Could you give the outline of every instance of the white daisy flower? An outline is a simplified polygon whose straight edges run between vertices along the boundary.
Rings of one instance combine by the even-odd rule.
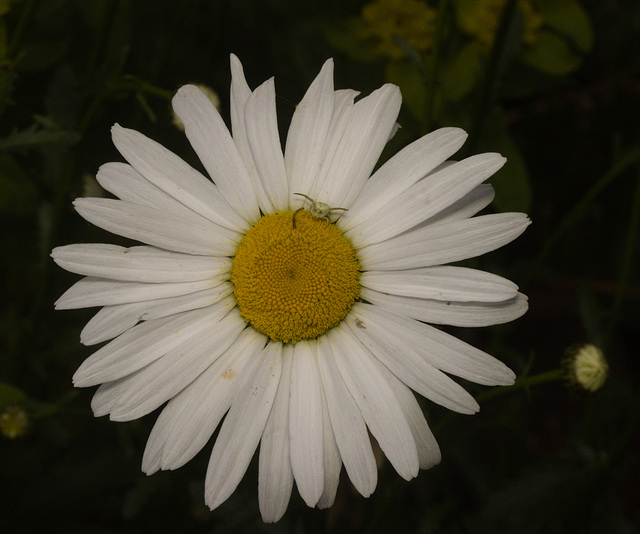
[[[503,363],[431,325],[484,326],[512,321],[527,310],[527,300],[511,281],[485,272],[447,264],[484,254],[517,238],[531,221],[522,213],[475,215],[493,200],[492,187],[482,183],[506,162],[499,154],[479,154],[458,162],[446,161],[464,144],[465,131],[445,127],[410,144],[373,173],[374,166],[394,129],[401,102],[400,90],[390,83],[356,102],[356,91],[333,89],[333,62],[328,60],[294,112],[283,153],[278,132],[273,78],[252,91],[246,83],[240,61],[231,56],[231,135],[210,99],[194,86],[181,87],[172,103],[209,178],[141,133],[114,125],[113,142],[127,162],[102,165],[97,176],[100,185],[119,199],[79,198],[74,208],[88,221],[108,231],[145,244],[128,248],[106,244],[77,244],[56,248],[51,255],[62,268],[84,276],[55,303],[58,309],[103,306],[81,333],[82,344],[91,345],[111,340],[82,364],[73,378],[76,387],[99,386],[92,403],[94,414],[125,422],[144,416],[166,403],[150,435],[143,457],[145,473],[181,467],[205,446],[224,417],[206,472],[205,501],[212,510],[232,495],[260,444],[258,493],[262,518],[274,522],[285,513],[294,481],[306,504],[326,508],[333,504],[342,464],[355,488],[366,498],[376,489],[377,471],[368,430],[401,477],[410,479],[441,460],[438,445],[411,390],[451,410],[471,415],[479,405],[449,374],[484,385],[511,385],[515,376]]]

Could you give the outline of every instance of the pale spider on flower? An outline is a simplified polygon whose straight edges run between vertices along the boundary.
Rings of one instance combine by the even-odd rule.
[[[331,207],[323,202],[318,202],[313,199],[305,194],[301,193],[294,193],[295,195],[302,196],[311,202],[310,212],[312,216],[316,219],[323,219],[326,221],[327,225],[331,222],[329,218],[332,211],[339,210],[348,211],[348,208],[335,207]],[[294,216],[293,225],[295,229],[295,214]],[[304,208],[300,208],[297,212]]]

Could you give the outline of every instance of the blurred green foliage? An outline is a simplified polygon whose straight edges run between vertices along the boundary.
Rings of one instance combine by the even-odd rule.
[[[640,274],[638,251],[640,200],[640,60],[640,4],[632,0],[377,0],[312,0],[304,3],[291,0],[0,0],[0,212],[1,288],[0,415],[25,428],[19,436],[0,436],[0,531],[5,532],[214,532],[629,533],[638,531],[639,364]],[[515,324],[473,331],[460,328],[453,333],[507,362],[523,378],[517,387],[493,392],[467,385],[480,398],[482,413],[467,419],[423,403],[443,452],[442,464],[405,483],[382,461],[377,493],[364,500],[343,480],[335,506],[327,511],[309,510],[295,493],[285,518],[275,525],[262,525],[257,509],[257,469],[253,465],[233,498],[212,513],[203,506],[203,482],[210,446],[182,469],[147,477],[140,472],[141,455],[154,417],[121,424],[93,418],[89,407],[92,391],[72,389],[70,376],[91,350],[79,344],[79,333],[92,311],[53,312],[53,301],[77,278],[54,267],[48,253],[58,244],[115,240],[82,220],[72,210],[71,201],[96,187],[91,178],[103,162],[121,159],[110,143],[109,128],[115,122],[141,130],[198,165],[183,135],[171,125],[170,97],[183,82],[203,82],[218,91],[224,117],[228,118],[229,52],[239,55],[252,86],[275,74],[282,133],[296,105],[327,56],[336,58],[336,87],[369,91],[388,80],[401,86],[404,100],[399,129],[383,158],[435,127],[459,125],[472,134],[463,152],[496,151],[507,155],[509,162],[492,180],[497,192],[493,210],[526,210],[535,222],[519,241],[473,263],[521,283],[530,297],[531,311]],[[609,359],[610,377],[602,390],[590,397],[534,377],[558,368],[565,348],[584,340],[600,344]]]

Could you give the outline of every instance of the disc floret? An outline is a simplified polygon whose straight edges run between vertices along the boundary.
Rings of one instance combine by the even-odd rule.
[[[301,210],[297,216],[291,211],[265,215],[245,235],[236,249],[231,275],[231,280],[238,306],[245,321],[275,341],[294,343],[302,339],[316,338],[342,321],[359,295],[360,270],[353,246],[335,225],[323,224],[308,210]]]

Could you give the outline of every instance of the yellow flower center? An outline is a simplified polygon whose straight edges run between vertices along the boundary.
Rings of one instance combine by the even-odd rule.
[[[289,343],[317,337],[338,324],[347,314],[352,304],[359,296],[359,265],[352,245],[337,227],[322,219],[314,218],[308,210],[298,212],[288,211],[263,216],[244,236],[236,249],[231,274],[236,299],[243,318],[256,329],[274,340]]]

